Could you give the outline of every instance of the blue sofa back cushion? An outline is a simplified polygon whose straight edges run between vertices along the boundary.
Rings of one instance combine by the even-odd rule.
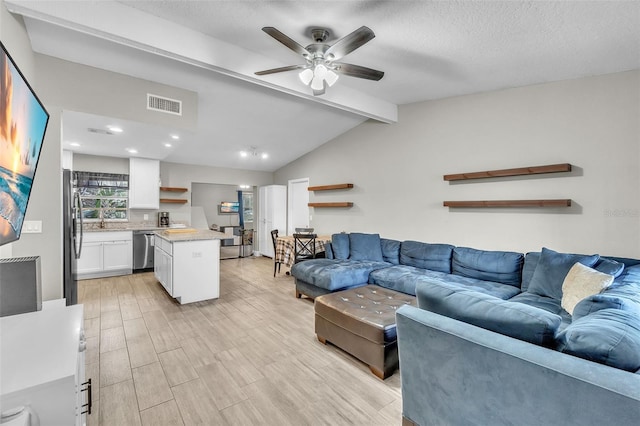
[[[344,260],[349,258],[349,235],[344,233],[338,234],[332,234],[332,247],[333,255],[335,259],[340,259]]]
[[[555,344],[555,335],[561,323],[561,319],[558,315],[520,303],[511,302],[478,292],[467,290],[461,290],[458,285],[439,282],[419,282],[416,287],[417,302],[420,308],[452,318],[492,331],[535,344],[549,347]]]
[[[451,259],[454,246],[446,244],[432,244],[408,240],[401,243],[400,254],[400,264],[447,273],[451,273]]]
[[[640,318],[636,313],[610,308],[601,310],[576,320],[558,335],[558,349],[563,352],[586,359],[635,373],[640,367]]]
[[[521,292],[527,292],[531,279],[539,261],[541,253],[539,252],[530,252],[525,255],[522,273]]]
[[[331,242],[325,242],[324,248],[325,250],[325,258],[328,259],[334,259],[334,256]]]
[[[453,251],[452,264],[452,273],[457,275],[487,281],[491,281],[511,285],[520,288],[522,276],[522,268],[524,257],[522,253],[499,251],[486,251],[463,247],[455,247]]]
[[[537,265],[529,283],[527,291],[539,295],[553,298],[558,300],[562,300],[562,284],[569,270],[575,263],[579,262],[586,266],[591,267],[599,260],[599,255],[584,255],[561,253],[545,248],[543,248]]]
[[[349,238],[350,250],[349,259],[356,260],[384,261],[382,255],[381,240],[379,234],[350,233]]]
[[[400,262],[400,250],[401,242],[396,240],[381,238],[381,244],[383,260],[390,263],[397,266]]]
[[[604,273],[611,275],[615,278],[619,277],[624,269],[625,266],[624,263],[602,257],[596,263],[593,268],[598,271]]]

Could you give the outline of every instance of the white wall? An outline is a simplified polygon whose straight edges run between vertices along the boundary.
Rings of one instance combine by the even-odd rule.
[[[219,214],[218,206],[223,201],[237,201],[239,186],[235,185],[206,184],[202,183],[193,183],[191,187],[192,191],[191,202],[192,206],[199,206],[203,208],[207,221],[208,225],[216,224],[220,226],[239,226],[239,214]]]
[[[22,234],[20,239],[2,250],[1,256],[21,257],[26,256],[41,256],[42,290],[43,301],[62,297],[62,176],[60,170],[61,159],[60,130],[60,112],[52,106],[45,90],[48,82],[38,68],[36,57],[32,50],[22,19],[11,15],[6,9],[4,3],[0,3],[0,38],[18,66],[50,114],[50,118],[37,169],[25,219],[42,221],[42,234]]]
[[[558,250],[635,257],[640,258],[640,71],[633,71],[445,99],[402,106],[399,111],[399,123],[389,125],[368,121],[276,172],[275,183],[286,184],[288,179],[309,175],[311,186],[338,183],[354,183],[354,189],[334,192],[312,193],[310,201],[352,201],[356,204],[350,209],[312,209],[312,226],[320,233],[344,231],[379,232],[383,237],[431,242],[442,242],[484,249],[527,251],[538,250],[543,246]],[[480,180],[450,184],[442,179],[445,174],[551,164],[566,162],[575,166],[572,173],[521,178]],[[572,208],[484,209],[449,209],[442,206],[444,200],[546,199],[572,198]]]

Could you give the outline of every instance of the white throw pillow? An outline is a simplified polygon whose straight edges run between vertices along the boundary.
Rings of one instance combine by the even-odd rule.
[[[612,275],[602,273],[579,263],[575,263],[567,274],[563,282],[562,289],[562,294],[561,305],[571,316],[575,307],[581,300],[589,296],[599,293],[611,285],[614,279]]]

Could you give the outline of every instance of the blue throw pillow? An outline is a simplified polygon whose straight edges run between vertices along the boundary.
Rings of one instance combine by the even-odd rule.
[[[349,236],[350,252],[349,259],[358,260],[364,260],[383,261],[381,243],[379,234],[350,233]]]
[[[636,313],[610,308],[601,310],[576,320],[558,335],[558,349],[563,352],[586,359],[632,372],[640,369],[640,318]]]
[[[543,247],[541,255],[528,287],[528,292],[560,300],[562,299],[562,284],[568,272],[575,263],[579,262],[585,266],[592,267],[599,259],[599,255],[584,255],[560,253]]]
[[[338,234],[332,234],[332,247],[333,255],[335,259],[349,259],[349,235],[344,233]]]
[[[612,259],[600,258],[600,260],[595,264],[593,269],[597,270],[597,271],[611,275],[615,278],[621,275],[625,267],[624,263],[618,262]]]

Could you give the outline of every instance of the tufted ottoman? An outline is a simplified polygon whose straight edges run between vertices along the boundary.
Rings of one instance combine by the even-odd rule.
[[[369,365],[370,370],[379,378],[384,379],[390,376],[398,367],[397,339],[396,330],[395,313],[398,308],[407,304],[416,305],[415,297],[374,285],[368,285],[363,287],[341,291],[320,296],[315,299],[315,330],[318,340],[324,344],[329,342],[349,353]]]

